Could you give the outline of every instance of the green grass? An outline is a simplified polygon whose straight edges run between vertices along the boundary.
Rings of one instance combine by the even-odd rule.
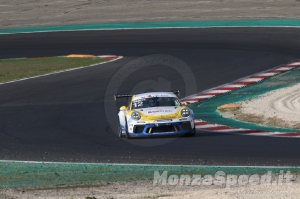
[[[74,68],[87,66],[107,61],[107,59],[99,58],[76,58],[54,57],[47,57],[43,58],[32,58],[10,59],[0,59],[0,82],[5,82],[40,75]]]
[[[96,197],[92,197],[88,196],[84,199],[98,199]]]

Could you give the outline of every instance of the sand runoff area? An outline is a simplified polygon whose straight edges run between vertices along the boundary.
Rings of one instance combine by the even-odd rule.
[[[299,199],[300,189],[299,178],[297,175],[291,184],[284,183],[281,185],[249,185],[241,186],[237,185],[229,188],[223,186],[209,185],[210,186],[202,185],[199,186],[161,185],[154,186],[152,181],[134,182],[118,182],[109,184],[90,187],[77,187],[49,189],[4,189],[0,191],[0,198],[7,199],[84,199],[201,199],[258,199],[262,198],[267,199],[272,199],[276,198],[281,199]]]
[[[248,116],[260,118],[261,121],[257,120],[258,123],[262,125],[268,125],[263,121],[271,118],[282,122],[280,123],[285,123],[285,126],[281,126],[280,124],[272,124],[276,127],[286,127],[294,129],[299,129],[300,125],[300,83],[292,86],[284,88],[271,91],[265,94],[252,99],[234,104],[239,107],[238,114],[234,113],[231,111],[222,113],[222,117],[228,117],[244,121],[243,116]]]

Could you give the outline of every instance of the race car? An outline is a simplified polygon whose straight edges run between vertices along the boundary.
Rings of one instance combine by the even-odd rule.
[[[178,90],[173,92],[152,92],[133,95],[115,95],[115,100],[118,98],[128,98],[128,106],[121,106],[118,115],[119,119],[118,132],[119,137],[126,137],[127,139],[137,137],[150,137],[173,136],[178,136],[186,134],[189,135],[194,136],[196,131],[195,130],[194,114],[192,110],[185,106],[183,106],[178,98],[179,94]]]

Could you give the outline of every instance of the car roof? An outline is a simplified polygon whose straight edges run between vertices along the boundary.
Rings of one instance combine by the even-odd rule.
[[[133,94],[132,100],[137,100],[146,98],[157,97],[174,97],[178,98],[177,97],[173,92],[147,92],[149,93],[145,93],[134,95]]]

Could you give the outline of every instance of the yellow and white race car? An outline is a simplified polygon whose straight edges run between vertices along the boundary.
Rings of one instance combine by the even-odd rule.
[[[115,100],[118,98],[131,98],[128,106],[121,106],[118,114],[119,120],[118,129],[119,137],[126,137],[127,139],[137,137],[149,137],[172,136],[178,136],[186,134],[193,136],[196,132],[195,129],[194,114],[192,110],[185,106],[183,106],[177,96],[179,95],[179,91],[172,92],[152,92],[134,95],[115,95]]]

